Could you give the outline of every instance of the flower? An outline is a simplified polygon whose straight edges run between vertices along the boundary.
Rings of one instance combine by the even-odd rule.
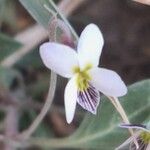
[[[136,138],[139,146],[138,150],[149,150],[150,148],[150,124],[148,123],[147,125],[137,124],[121,124],[120,127],[123,128],[131,129],[135,129],[138,131],[134,132],[134,138]],[[129,148],[129,150],[137,150],[137,149],[134,143],[133,142],[133,138],[132,136],[129,138],[119,146],[115,149],[118,150],[125,149],[123,148],[128,146]]]
[[[117,97],[125,95],[127,93],[127,89],[124,83],[121,79],[119,75],[114,71],[98,67],[99,60],[104,42],[102,34],[97,25],[93,24],[88,24],[82,32],[77,45],[77,51],[70,47],[65,45],[53,42],[46,42],[40,46],[40,55],[42,59],[44,64],[50,69],[62,76],[67,78],[71,78],[67,84],[65,90],[64,99],[65,103],[66,119],[69,124],[72,121],[75,113],[76,103],[80,104],[83,108],[94,114],[95,114],[100,100],[100,96],[99,91],[108,96],[113,96]]]

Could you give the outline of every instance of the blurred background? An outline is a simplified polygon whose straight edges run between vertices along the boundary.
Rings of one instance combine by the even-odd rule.
[[[90,23],[94,23],[99,26],[104,36],[105,43],[100,61],[100,66],[117,71],[125,82],[128,85],[140,80],[150,78],[150,6],[138,3],[131,0],[95,0],[94,2],[90,0],[84,0],[72,13],[68,18],[71,23],[79,35],[85,26]],[[0,117],[1,120],[0,125],[0,132],[7,134],[10,125],[8,125],[10,122],[16,126],[12,131],[15,133],[27,128],[41,109],[47,94],[49,86],[49,79],[50,71],[43,65],[39,56],[38,47],[43,41],[37,46],[34,50],[26,55],[13,66],[9,69],[4,67],[0,67],[0,112],[1,110]],[[17,0],[12,1],[8,0],[0,0],[0,62],[7,56],[19,48],[21,44],[12,38],[29,28],[31,28],[36,23],[33,19]],[[85,111],[78,109],[75,120],[71,125],[67,125],[64,117],[63,94],[67,80],[64,79],[58,76],[58,80],[55,98],[52,108],[34,135],[47,136],[59,136],[59,137],[68,135],[72,133],[81,121],[85,113]],[[10,114],[13,116],[6,116],[5,112],[11,111],[11,107],[15,108],[15,112],[13,109]],[[8,117],[13,118],[15,115],[15,120],[11,119],[7,120]],[[60,1],[56,1],[58,4]]]

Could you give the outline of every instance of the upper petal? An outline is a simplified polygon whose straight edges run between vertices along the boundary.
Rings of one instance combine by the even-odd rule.
[[[40,47],[40,55],[43,61],[46,66],[47,67],[60,75],[68,78],[72,76],[73,74],[73,68],[74,66],[78,66],[78,61],[77,54],[71,47],[61,44],[48,42],[43,44]]]
[[[76,76],[72,77],[74,78],[71,78],[67,84],[66,88],[65,89],[65,105],[66,119],[68,123],[71,123],[73,119],[75,111],[77,99],[77,86],[75,80],[76,80]]]
[[[86,64],[92,64],[93,67],[98,66],[99,62],[99,58],[101,53],[104,42],[102,34],[98,27],[94,24],[90,24],[86,26],[84,30],[83,30],[79,39],[77,50],[78,51],[79,63],[81,68],[84,68]]]
[[[100,91],[104,94],[108,96],[112,96],[117,97],[125,95],[127,92],[127,88],[125,84],[117,73],[111,70],[106,69],[102,68],[94,68],[90,70],[90,73],[92,78],[91,82],[93,85],[94,86]]]

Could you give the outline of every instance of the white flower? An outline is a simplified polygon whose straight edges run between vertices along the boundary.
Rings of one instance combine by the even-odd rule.
[[[99,60],[104,42],[102,34],[98,27],[94,24],[90,24],[82,31],[77,47],[77,51],[68,46],[52,42],[48,42],[41,45],[40,50],[40,54],[42,59],[44,63],[47,67],[55,72],[60,75],[67,78],[71,78],[68,83],[65,89],[64,99],[65,101],[66,120],[70,124],[73,119],[76,107],[76,103],[80,104],[83,108],[89,111],[94,114],[96,114],[96,110],[100,100],[100,96],[99,91],[108,96],[118,97],[127,94],[127,89],[124,83],[116,72],[106,69],[98,67]]]

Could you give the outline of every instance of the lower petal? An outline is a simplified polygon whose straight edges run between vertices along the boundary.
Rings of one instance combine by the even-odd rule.
[[[90,83],[89,86],[87,90],[83,91],[78,91],[78,96],[77,100],[78,104],[79,104],[85,109],[90,112],[94,114],[96,114],[96,111],[100,101],[100,96],[99,91],[94,88]]]
[[[102,68],[94,68],[90,70],[90,74],[92,78],[91,82],[95,88],[97,88],[99,91],[108,96],[112,96],[117,97],[125,95],[127,92],[127,88],[125,84],[117,73],[111,70],[106,69]]]
[[[65,101],[65,105],[66,119],[68,123],[71,123],[73,119],[75,111],[77,98],[77,88],[75,80],[76,80],[76,76],[72,77],[74,78],[71,78],[67,84],[67,85],[65,89],[65,99],[64,97]]]

